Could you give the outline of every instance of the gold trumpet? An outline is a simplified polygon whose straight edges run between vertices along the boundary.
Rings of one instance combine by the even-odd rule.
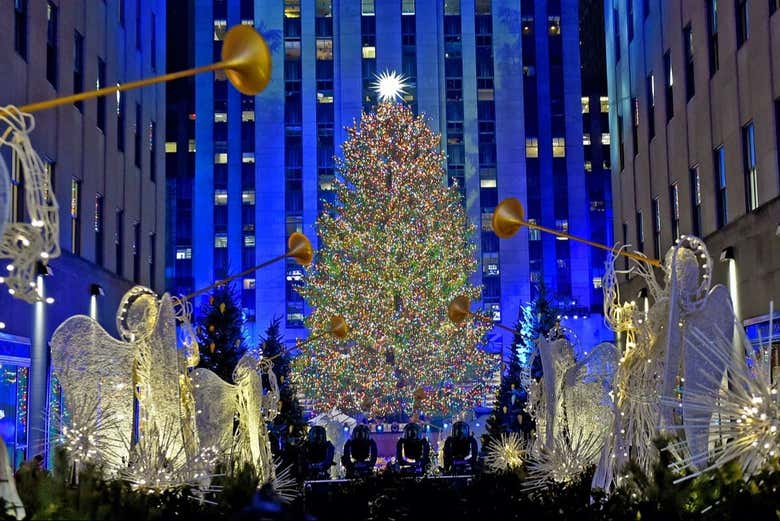
[[[215,282],[209,286],[198,290],[182,298],[182,301],[190,300],[213,289],[224,285],[236,279],[247,275],[285,258],[290,257],[303,266],[307,266],[313,261],[313,250],[309,239],[303,234],[295,231],[288,239],[288,248],[287,252],[229,277]],[[346,329],[344,329],[344,336],[346,333]]]
[[[245,95],[255,95],[264,90],[271,79],[271,55],[267,44],[261,35],[250,26],[238,25],[229,30],[225,37],[220,61],[215,63],[155,77],[122,84],[34,103],[19,107],[20,111],[29,113],[80,101],[104,96],[115,93],[196,75],[201,73],[222,69],[235,88]]]
[[[483,322],[490,322],[494,326],[514,334],[517,331],[514,329],[499,323],[492,323],[492,320],[488,317],[477,313],[473,313],[470,309],[470,299],[464,295],[458,295],[450,303],[448,307],[448,316],[451,322],[457,325],[460,324],[470,316],[471,316]]]
[[[508,238],[514,235],[524,226],[557,236],[587,244],[593,247],[612,252],[657,267],[662,267],[659,260],[634,253],[621,250],[619,251],[612,247],[529,222],[524,219],[524,208],[517,198],[506,198],[495,209],[492,219],[492,226],[493,230],[499,238]]]

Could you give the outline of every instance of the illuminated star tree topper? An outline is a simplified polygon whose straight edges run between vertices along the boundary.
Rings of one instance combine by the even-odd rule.
[[[380,102],[391,102],[404,99],[402,98],[407,93],[406,89],[410,87],[405,76],[394,71],[387,71],[387,70],[375,76],[376,80],[372,84],[372,88],[378,95]]]

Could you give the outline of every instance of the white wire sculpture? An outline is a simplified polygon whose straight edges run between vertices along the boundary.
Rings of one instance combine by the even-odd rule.
[[[576,360],[571,343],[565,338],[550,341],[541,337],[537,343],[543,371],[542,380],[530,386],[529,392],[530,412],[536,417],[537,439],[532,445],[527,456],[530,479],[529,488],[540,487],[547,480],[563,482],[575,479],[577,475],[596,463],[609,435],[614,413],[611,391],[618,358],[616,348],[611,344],[603,343],[586,352],[581,360]]]
[[[491,471],[497,473],[511,471],[518,468],[522,465],[525,452],[524,445],[519,433],[502,433],[499,439],[490,438],[486,447],[485,465]]]
[[[45,262],[60,255],[58,206],[45,164],[32,146],[29,135],[35,127],[34,117],[22,112],[15,106],[0,107],[0,148],[7,145],[20,165],[21,183],[24,188],[24,207],[29,221],[14,222],[9,219],[10,201],[10,181],[8,169],[0,156],[0,191],[0,230],[2,234],[0,245],[0,257],[10,261],[6,266],[7,271],[0,281],[5,283],[12,295],[28,302],[40,301],[43,297],[39,292],[36,282],[36,264],[41,261]]]
[[[190,467],[203,457],[195,430],[194,403],[186,374],[186,362],[177,349],[175,315],[171,298],[166,294],[160,299],[149,289],[138,286],[131,289],[122,299],[117,316],[117,324],[122,340],[112,338],[93,318],[77,315],[68,319],[57,328],[51,339],[52,369],[62,385],[66,408],[70,411],[71,433],[77,430],[76,437],[92,447],[81,459],[91,459],[99,464],[111,475],[124,475],[140,468],[153,473],[151,463],[156,462],[164,466],[155,469],[164,473],[165,469]],[[159,451],[162,446],[165,454],[156,456],[139,452],[145,449]],[[138,403],[138,411],[134,412],[134,397]],[[145,462],[134,467],[132,462]]]
[[[270,361],[258,361],[250,355],[245,355],[239,361],[233,373],[234,384],[227,383],[210,370],[202,368],[195,369],[192,374],[197,412],[197,427],[201,442],[214,447],[231,456],[231,463],[235,469],[249,463],[255,467],[263,484],[274,479],[274,468],[266,422],[271,420],[278,413],[279,390]],[[270,389],[267,394],[263,394],[263,376],[268,380]],[[237,428],[233,427],[236,420]]]
[[[696,377],[703,364],[708,364],[713,378],[720,381],[726,368],[722,360],[717,368],[698,351],[686,349],[683,341],[690,330],[697,329],[713,335],[718,327],[725,327],[727,336],[732,334],[734,317],[728,290],[721,285],[711,286],[712,262],[705,245],[700,239],[690,236],[682,236],[666,255],[663,265],[664,284],[658,284],[651,266],[637,261],[632,269],[644,279],[654,303],[645,313],[640,313],[634,304],[620,304],[613,256],[608,259],[605,278],[605,314],[608,325],[617,332],[626,334],[626,340],[615,379],[616,414],[610,439],[602,454],[592,485],[607,490],[618,477],[617,472],[631,457],[648,474],[658,456],[653,440],[660,430],[676,430],[684,416],[691,422],[710,421],[715,403],[714,395],[709,398],[708,407],[689,405],[684,395],[674,406],[662,405],[661,396],[677,396],[680,385],[704,395],[716,389],[710,380]],[[687,429],[685,433],[690,447],[699,453],[707,443],[707,435],[695,429]]]

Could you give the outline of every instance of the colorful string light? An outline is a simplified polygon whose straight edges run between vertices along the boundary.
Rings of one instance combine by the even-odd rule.
[[[443,186],[445,156],[440,150],[440,135],[432,131],[423,119],[401,104],[384,102],[347,131],[348,137],[343,146],[343,160],[337,160],[339,176],[335,183],[336,203],[327,205],[319,220],[320,250],[300,292],[314,310],[305,323],[312,332],[326,330],[331,316],[342,315],[350,326],[350,334],[341,341],[325,335],[307,343],[295,363],[296,377],[303,393],[314,401],[315,410],[326,411],[336,407],[347,413],[362,412],[373,418],[395,414],[449,415],[480,402],[489,391],[486,383],[496,367],[492,358],[480,346],[490,325],[480,322],[453,326],[446,316],[447,305],[454,296],[462,294],[478,301],[481,290],[468,281],[476,266],[474,244],[470,241],[475,227],[468,222],[457,188]]]

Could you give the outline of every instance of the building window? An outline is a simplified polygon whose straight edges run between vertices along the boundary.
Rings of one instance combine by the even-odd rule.
[[[150,62],[152,71],[156,71],[156,67],[157,63],[156,58],[157,51],[156,28],[156,17],[155,13],[151,13],[150,25],[151,35]]]
[[[559,16],[548,16],[548,32],[550,36],[560,36],[561,32],[561,21]]]
[[[134,144],[134,162],[136,167],[140,169],[142,168],[142,164],[141,149],[143,125],[142,116],[142,109],[140,103],[136,103],[135,110],[135,121]]]
[[[628,239],[628,224],[624,222],[622,224],[622,230],[623,244],[629,244]],[[629,266],[628,257],[624,257],[624,268],[626,271],[626,279],[628,279],[628,270]]]
[[[587,172],[591,172],[592,170],[592,163],[590,160],[586,160],[584,163],[584,170]]]
[[[565,157],[565,137],[553,137],[552,140],[552,145],[553,157],[558,158]]]
[[[255,236],[253,235],[244,235],[243,239],[244,247],[249,248],[254,248],[256,243],[255,240]]]
[[[602,96],[599,98],[600,106],[600,112],[603,113],[608,113],[609,111],[609,100],[607,96]]]
[[[150,180],[156,183],[156,121],[150,121],[149,128],[149,164]]]
[[[639,119],[639,105],[638,98],[634,97],[631,101],[632,117],[632,128],[633,150],[633,154],[635,158],[638,155],[639,151],[638,137]]]
[[[624,138],[623,117],[618,114],[617,121],[618,145],[619,162],[619,166],[618,171],[622,171],[624,167]],[[606,133],[602,135],[602,144],[610,144],[608,143],[604,143],[604,137],[610,135]]]
[[[27,0],[14,0],[14,44],[16,52],[25,60],[27,59]]]
[[[141,38],[142,34],[142,22],[141,17],[142,7],[141,9],[142,0],[136,0],[135,27],[135,41],[137,50],[142,50],[142,42]]]
[[[538,158],[538,138],[526,138],[526,158]]]
[[[628,40],[629,44],[633,39],[634,35],[634,19],[633,4],[633,0],[627,0],[627,26]]]
[[[50,1],[47,4],[47,35],[46,58],[46,77],[50,84],[56,89],[58,85],[58,48],[57,44],[58,30],[58,7]]]
[[[141,236],[141,225],[138,221],[133,224],[133,242],[132,246],[133,264],[133,280],[136,284],[140,283],[140,258],[141,242],[140,244]]]
[[[710,74],[712,77],[719,68],[719,56],[718,33],[718,8],[717,6],[718,0],[707,0],[707,11],[709,50],[709,56]]]
[[[104,199],[102,194],[96,194],[95,200],[94,217],[95,250],[95,263],[100,266],[103,266],[104,262],[104,255],[103,210]]]
[[[700,179],[699,166],[695,166],[689,169],[690,182],[691,202],[692,232],[694,236],[701,237],[702,233],[701,225],[702,213],[701,184]]]
[[[644,234],[643,227],[644,229],[643,218],[643,214],[641,210],[636,211],[636,233],[637,247],[638,251],[643,252],[644,250]]]
[[[607,145],[607,146],[611,144],[611,137],[609,132],[605,132],[601,134],[601,138],[600,141],[602,145]]]
[[[780,0],[769,0],[769,9],[770,15],[773,14],[777,11],[780,6]]]
[[[581,96],[582,114],[586,114],[590,112],[590,105],[589,101],[590,101],[588,97],[583,96],[582,98]]]
[[[775,123],[776,145],[776,151],[778,167],[778,172],[780,175],[780,97],[775,100],[774,104],[775,112]],[[780,0],[777,0],[779,4]]]
[[[664,60],[665,88],[665,93],[666,115],[667,123],[671,120],[674,115],[673,77],[672,63],[670,52],[668,49],[664,54],[663,58]]]
[[[176,250],[175,256],[176,260],[190,260],[192,256],[192,247],[184,247],[178,246]]]
[[[647,76],[646,83],[647,108],[648,130],[648,139],[651,140],[655,137],[655,85],[653,72]]]
[[[715,149],[713,153],[714,159],[715,177],[717,212],[716,217],[718,230],[728,223],[728,212],[727,189],[726,179],[725,152],[722,145]]]
[[[679,194],[678,184],[674,183],[669,188],[670,204],[671,222],[673,239],[677,240],[680,236]]]
[[[216,235],[215,233],[214,246],[216,248],[227,248],[227,234],[225,233],[217,233]]]
[[[156,285],[156,234],[152,232],[149,236],[149,255],[148,259],[149,269],[149,287],[154,289]]]
[[[81,180],[74,178],[71,181],[71,201],[70,205],[71,227],[71,252],[76,255],[81,255],[81,232],[80,228],[81,200]]]
[[[124,152],[125,148],[125,95],[121,92],[117,92],[116,97],[117,109],[116,107],[117,115],[117,147],[119,151]]]
[[[736,23],[737,37],[737,48],[741,47],[749,38],[749,23],[750,25],[749,17],[748,0],[735,0]]]
[[[242,193],[242,205],[255,205],[256,201],[256,194],[254,190],[243,190]]]
[[[117,2],[118,16],[120,26],[123,28],[125,27],[125,4],[124,0],[118,0]]]
[[[115,254],[116,269],[115,271],[118,276],[123,277],[124,257],[124,211],[117,208],[116,215],[115,232],[114,236]]]
[[[652,200],[652,216],[653,238],[654,253],[656,258],[661,258],[661,227],[660,206],[660,202],[658,196]]]
[[[749,212],[756,209],[759,205],[759,201],[757,171],[757,162],[755,144],[754,126],[752,121],[742,128],[744,165],[746,204],[746,211]]]
[[[619,21],[619,12],[616,6],[613,10],[613,28],[614,44],[615,63],[619,62],[621,58],[620,28]]]
[[[78,31],[74,31],[73,71],[73,92],[76,94],[83,92],[84,87],[83,82],[83,71],[84,65],[83,56],[84,58],[83,49],[84,38]],[[74,104],[79,111],[82,111],[83,102],[77,100]]]
[[[101,96],[96,99],[97,107],[96,123],[97,127],[101,132],[105,132],[106,112],[106,96]],[[106,87],[106,62],[98,57],[97,77],[96,82],[96,89],[101,89]]]
[[[12,155],[11,193],[11,212],[10,217],[18,222],[23,222],[25,218],[25,200],[24,175],[21,161],[17,156],[15,151]]]
[[[583,136],[583,145],[587,146],[591,145],[591,137],[589,133],[584,133]]]
[[[227,205],[228,197],[227,190],[222,189],[218,189],[214,191],[214,206],[223,206]]]
[[[689,22],[683,30],[683,40],[685,59],[686,101],[689,101],[695,94],[694,58],[694,39],[691,25]]]

